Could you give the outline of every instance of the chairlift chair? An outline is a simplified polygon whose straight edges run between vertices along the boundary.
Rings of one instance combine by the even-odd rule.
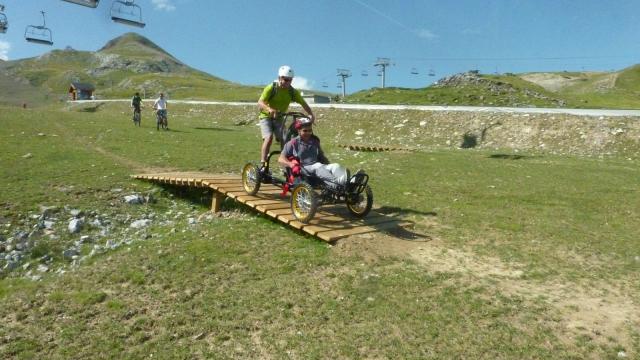
[[[143,28],[146,24],[142,20],[142,11],[141,7],[135,4],[133,0],[115,0],[112,5],[111,10],[111,19],[115,22],[120,23],[126,25],[138,27]]]
[[[99,0],[63,0],[71,3],[88,7],[95,8],[98,6]]]
[[[322,85],[320,85],[324,88],[328,88],[328,86],[327,82],[322,82]]]
[[[415,67],[411,69],[411,74],[414,75],[418,75],[419,73],[417,69],[417,67],[416,69]]]
[[[43,25],[39,26],[33,25],[28,25],[25,30],[25,37],[26,41],[38,44],[53,46],[52,33],[50,29],[46,27],[45,11],[41,11],[43,18]]]
[[[4,5],[1,5],[0,3],[0,33],[6,33],[6,32],[8,28],[8,21],[6,15],[3,13],[4,9]]]
[[[361,73],[361,76],[366,76],[364,77],[368,76],[368,72],[365,70],[364,69]]]
[[[435,76],[435,71],[432,69],[430,69],[428,75],[428,76],[432,76],[431,77]]]
[[[337,83],[337,88],[342,88],[342,83]]]

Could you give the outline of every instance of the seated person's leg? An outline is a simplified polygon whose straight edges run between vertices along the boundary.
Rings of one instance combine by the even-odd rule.
[[[324,181],[327,185],[331,186],[344,185],[347,180],[347,170],[338,164],[333,164],[325,165],[320,163],[316,163],[309,166],[305,166],[305,170],[311,174],[319,178]]]

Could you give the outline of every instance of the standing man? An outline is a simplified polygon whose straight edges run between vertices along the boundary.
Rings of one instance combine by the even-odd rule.
[[[165,98],[163,93],[160,94],[159,98],[155,100],[153,107],[157,112],[157,122],[158,120],[157,128],[159,131],[160,125],[166,130],[168,130],[167,109],[167,102]],[[164,121],[163,125],[160,121]]]
[[[263,141],[261,149],[261,161],[264,169],[266,163],[272,141],[275,133],[277,142],[282,143],[283,123],[283,118],[277,116],[278,113],[284,113],[288,110],[290,103],[295,102],[301,105],[313,123],[315,119],[313,112],[303,98],[299,90],[293,88],[291,84],[294,76],[294,72],[290,66],[284,65],[278,69],[278,80],[266,86],[263,91],[258,103],[260,110],[259,119],[262,137]]]
[[[136,92],[131,101],[131,106],[134,110],[133,118],[134,124],[140,126],[141,120],[141,104],[142,100],[139,94],[139,92]]]

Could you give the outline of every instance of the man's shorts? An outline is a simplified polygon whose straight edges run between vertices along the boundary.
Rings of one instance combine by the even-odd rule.
[[[278,142],[282,143],[283,139],[283,131],[284,119],[279,119],[261,118],[259,122],[260,127],[263,140],[272,136],[274,136]]]

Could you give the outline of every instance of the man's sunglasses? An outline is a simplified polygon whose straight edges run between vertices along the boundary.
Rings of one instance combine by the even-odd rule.
[[[291,82],[292,80],[292,78],[290,78],[282,77],[281,79],[285,82]]]

